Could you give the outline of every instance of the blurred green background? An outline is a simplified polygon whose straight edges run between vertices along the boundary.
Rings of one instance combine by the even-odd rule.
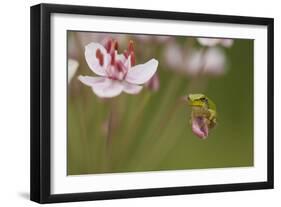
[[[224,53],[225,57],[224,71],[219,74],[204,74],[190,75],[168,64],[166,51],[172,44],[180,47],[183,60],[179,59],[185,63],[185,57],[190,57],[190,51],[195,50],[206,49],[193,37],[173,37],[161,38],[145,36],[114,34],[104,34],[68,31],[68,57],[79,61],[79,67],[68,86],[68,102],[67,175],[125,172],[167,170],[194,169],[253,166],[253,47],[254,41],[235,39],[231,47],[216,46]],[[143,63],[154,57],[159,61],[157,73],[160,85],[158,90],[152,92],[147,86],[137,95],[122,94],[110,99],[102,99],[96,96],[88,86],[84,85],[76,78],[80,75],[88,75],[97,76],[89,69],[84,56],[84,46],[91,42],[102,42],[104,37],[110,37],[119,41],[121,50],[125,49],[128,40],[134,40],[137,63]],[[191,132],[190,117],[190,109],[185,102],[180,101],[182,97],[188,93],[200,93],[208,95],[217,104],[218,123],[206,140],[199,139]],[[114,108],[112,114],[111,143],[107,144],[106,140],[108,135],[108,122],[112,108]],[[172,57],[174,61],[178,57]]]

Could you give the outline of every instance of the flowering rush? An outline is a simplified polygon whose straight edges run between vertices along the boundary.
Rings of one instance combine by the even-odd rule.
[[[212,46],[220,45],[224,47],[228,47],[228,48],[232,46],[234,41],[233,40],[233,39],[217,38],[197,38],[198,42],[202,45],[205,46],[213,47]]]
[[[89,67],[97,76],[83,76],[81,75],[78,77],[80,81],[86,85],[91,87],[93,91],[98,97],[105,98],[109,98],[114,97],[119,95],[123,92],[130,94],[137,94],[141,91],[143,87],[141,84],[143,84],[150,80],[157,70],[158,62],[156,59],[152,59],[147,62],[143,64],[135,65],[135,54],[133,45],[133,41],[129,41],[128,50],[124,50],[123,54],[118,54],[118,45],[117,41],[113,40],[108,40],[104,46],[98,43],[93,42],[85,46],[85,56],[87,63]]]
[[[217,46],[210,47],[198,49],[192,48],[188,48],[188,52],[182,48],[176,42],[172,42],[167,45],[164,52],[166,62],[170,69],[171,69],[175,72],[177,72],[187,76],[188,77],[201,75],[218,76],[222,75],[226,72],[227,66],[227,58],[225,53],[223,49]]]

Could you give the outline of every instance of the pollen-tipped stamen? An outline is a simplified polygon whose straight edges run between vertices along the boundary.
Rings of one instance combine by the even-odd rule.
[[[128,56],[130,56],[131,65],[135,65],[136,64],[135,55],[134,48],[134,44],[133,46],[134,42],[131,40],[130,39],[128,46]]]
[[[117,40],[113,40],[112,49],[113,50],[118,50],[119,45],[118,44]]]
[[[99,63],[102,67],[104,63],[104,56],[101,51],[100,49],[97,49],[96,53],[96,57],[99,61]]]
[[[111,59],[111,65],[115,65],[116,54],[115,51],[113,51],[110,53]]]
[[[133,50],[130,54],[130,58],[131,64],[132,66],[136,64],[135,55],[134,51]]]
[[[128,46],[128,51],[129,53],[134,52],[134,48],[133,44],[134,44],[132,40],[130,40]]]
[[[107,53],[111,53],[110,52],[112,45],[112,39],[108,39],[110,40],[106,41],[105,46],[105,50],[106,48]]]

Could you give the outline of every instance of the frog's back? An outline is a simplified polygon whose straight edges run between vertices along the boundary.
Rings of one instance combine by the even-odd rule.
[[[214,102],[208,97],[208,102],[209,108],[215,111],[216,111],[216,106]]]

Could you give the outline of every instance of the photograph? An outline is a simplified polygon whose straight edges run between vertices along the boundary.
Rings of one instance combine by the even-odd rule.
[[[50,203],[192,194],[269,189],[274,189],[274,101],[274,69],[274,18],[220,14],[196,13],[77,5],[39,4],[31,7],[31,71],[30,76],[31,82],[30,200],[40,203]]]
[[[66,58],[67,66],[67,136],[67,176],[112,173],[133,173],[157,171],[176,171],[181,170],[254,167],[254,40],[237,38],[198,36],[179,36],[155,34],[114,33],[91,31],[66,30],[67,39]]]

